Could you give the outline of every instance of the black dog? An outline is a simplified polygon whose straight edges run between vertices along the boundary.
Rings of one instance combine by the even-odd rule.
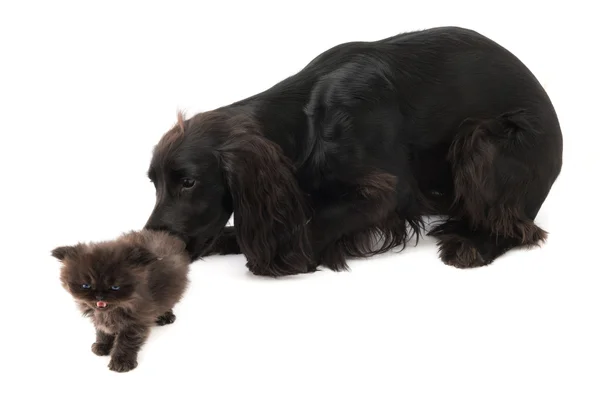
[[[149,175],[157,190],[157,204],[145,227],[169,231],[183,237],[194,260],[206,254],[244,253],[253,274],[275,276],[311,272],[319,265],[342,271],[349,257],[365,257],[404,246],[413,234],[421,235],[421,217],[438,213],[449,218],[429,233],[438,239],[442,261],[460,268],[484,266],[511,248],[541,244],[547,234],[533,222],[562,168],[562,134],[553,105],[536,78],[515,56],[494,42],[473,31],[452,26],[407,33],[379,41],[345,43],[324,52],[297,73],[258,95],[185,120],[180,113],[177,125],[164,135],[154,150]],[[235,227],[224,227],[233,212]]]

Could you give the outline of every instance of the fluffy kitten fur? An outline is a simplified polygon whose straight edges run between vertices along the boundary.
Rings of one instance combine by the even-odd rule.
[[[173,323],[175,319],[172,309],[182,297],[187,287],[190,259],[181,240],[164,232],[142,230],[123,234],[115,240],[58,247],[52,250],[52,255],[63,263],[60,278],[63,286],[73,297],[84,314],[92,319],[96,329],[96,340],[92,345],[92,351],[99,356],[111,355],[109,366],[112,371],[125,372],[137,367],[137,354],[146,340],[153,325],[163,325]]]

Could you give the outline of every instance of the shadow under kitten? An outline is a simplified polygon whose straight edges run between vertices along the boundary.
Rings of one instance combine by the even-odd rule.
[[[96,341],[92,345],[92,351],[99,356],[111,355],[109,366],[112,371],[125,372],[136,368],[138,352],[146,340],[153,325],[166,325],[176,321],[172,309],[181,299],[187,287],[190,260],[183,241],[165,232],[143,230],[127,232],[114,240],[57,247],[50,254],[62,262],[60,277],[62,285],[73,297],[85,316],[91,317],[96,329]]]

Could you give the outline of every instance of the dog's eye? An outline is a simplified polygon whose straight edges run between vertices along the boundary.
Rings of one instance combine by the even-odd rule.
[[[181,182],[183,188],[190,188],[194,186],[195,182],[195,180],[188,178],[183,178]]]
[[[90,289],[91,286],[88,284],[82,284],[81,288],[82,286],[82,288],[88,290],[86,289]]]
[[[121,288],[118,286],[111,286],[111,290],[116,291],[117,291]]]

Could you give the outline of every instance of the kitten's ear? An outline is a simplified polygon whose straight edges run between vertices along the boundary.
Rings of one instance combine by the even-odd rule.
[[[81,249],[81,245],[76,245],[74,246],[60,246],[55,248],[51,251],[51,255],[61,261],[68,257],[72,257],[71,258],[75,256],[79,253]]]
[[[157,256],[150,251],[144,247],[140,246],[130,246],[126,251],[126,260],[132,264],[143,266],[149,264],[157,259]]]

